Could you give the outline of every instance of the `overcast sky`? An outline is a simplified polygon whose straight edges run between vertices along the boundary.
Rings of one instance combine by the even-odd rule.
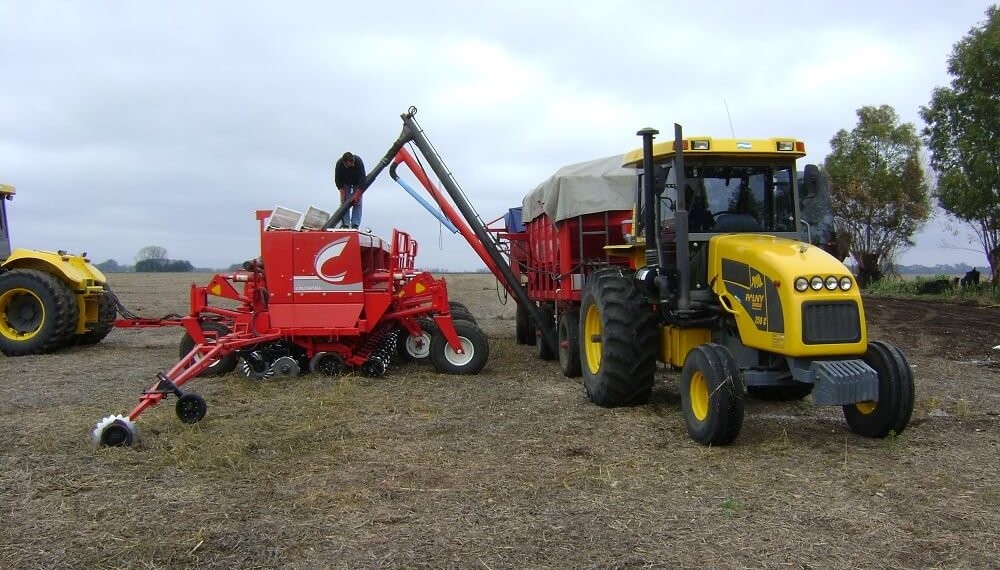
[[[339,201],[331,180],[334,160],[349,149],[373,166],[401,131],[400,112],[418,106],[418,120],[483,218],[492,219],[520,203],[522,196],[562,165],[622,153],[641,144],[634,132],[649,125],[667,133],[677,121],[690,133],[730,136],[730,119],[738,137],[794,136],[807,141],[808,162],[822,163],[836,130],[855,126],[857,107],[890,104],[904,120],[923,128],[917,109],[929,102],[933,87],[949,83],[945,64],[954,44],[984,18],[989,1],[687,2],[637,1],[505,2],[51,2],[0,0],[0,181],[18,188],[10,213],[14,246],[87,252],[93,260],[131,264],[142,247],[155,244],[199,267],[224,267],[259,255],[255,210],[280,205],[302,211],[310,205],[333,211]],[[363,224],[388,237],[394,226],[412,233],[420,243],[419,266],[464,270],[483,266],[465,243],[443,228],[385,174],[365,195]],[[901,257],[902,263],[985,263],[966,237],[948,235],[939,220],[918,236],[918,246]]]

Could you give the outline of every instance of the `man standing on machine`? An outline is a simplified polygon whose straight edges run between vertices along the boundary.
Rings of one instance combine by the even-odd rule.
[[[343,228],[359,228],[362,214],[362,199],[363,185],[366,175],[364,164],[360,157],[350,152],[346,152],[336,163],[334,177],[336,186],[340,193],[341,202],[350,201],[349,206],[345,211],[342,220]]]

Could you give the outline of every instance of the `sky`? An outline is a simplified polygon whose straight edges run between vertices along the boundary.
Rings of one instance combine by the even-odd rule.
[[[371,169],[401,132],[400,114],[415,105],[416,117],[480,216],[488,221],[519,205],[523,196],[563,165],[622,153],[641,145],[635,131],[651,126],[666,134],[679,122],[689,134],[748,137],[793,136],[805,141],[810,155],[799,164],[822,163],[837,130],[854,128],[860,106],[888,104],[920,130],[919,107],[928,104],[934,87],[948,85],[947,60],[955,43],[983,20],[990,1],[688,2],[655,0],[424,2],[283,1],[65,2],[0,0],[0,181],[18,188],[8,213],[14,247],[87,252],[91,260],[132,264],[143,246],[163,246],[171,259],[186,259],[197,267],[222,268],[260,255],[255,210],[275,208],[336,210],[339,198],[332,181],[333,164],[346,150],[360,155]],[[466,242],[447,231],[384,173],[365,194],[363,225],[388,238],[395,227],[410,233],[420,244],[417,266],[469,271],[483,266]],[[939,215],[916,238],[917,245],[899,258],[901,264],[986,263],[976,241]]]

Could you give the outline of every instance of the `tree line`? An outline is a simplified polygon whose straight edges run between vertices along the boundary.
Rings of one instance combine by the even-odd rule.
[[[831,152],[822,166],[831,183],[835,229],[856,264],[859,282],[866,286],[894,269],[897,255],[914,244],[912,237],[932,215],[932,198],[950,216],[970,228],[977,237],[995,285],[1000,283],[1000,95],[1000,7],[993,5],[986,10],[986,19],[955,44],[947,63],[951,86],[935,88],[928,104],[918,110],[926,126],[919,133],[912,123],[902,123],[891,105],[867,106],[857,109],[858,123],[852,130],[840,129],[831,140]],[[937,178],[932,191],[921,155],[923,142],[930,153],[929,164]]]

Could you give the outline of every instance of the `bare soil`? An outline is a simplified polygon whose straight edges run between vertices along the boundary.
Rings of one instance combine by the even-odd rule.
[[[481,375],[470,377],[445,376],[419,364],[394,366],[385,378],[307,376],[257,382],[235,377],[197,379],[187,386],[209,400],[209,415],[197,425],[182,424],[174,415],[172,398],[138,419],[144,443],[130,449],[94,449],[89,432],[100,417],[128,411],[156,374],[176,362],[180,329],[116,330],[101,344],[50,355],[0,359],[0,568],[665,568],[688,567],[731,568],[981,568],[997,566],[1000,554],[1000,349],[1000,310],[989,308],[907,300],[865,299],[870,337],[897,343],[908,356],[916,376],[917,410],[907,431],[887,440],[862,439],[848,431],[840,410],[803,403],[775,404],[750,400],[742,434],[731,447],[705,448],[688,440],[679,406],[675,372],[660,371],[651,405],[607,410],[589,403],[579,382],[562,377],[557,363],[537,360],[533,348],[514,344],[514,301],[502,305],[489,275],[448,275],[451,298],[468,304],[492,339],[491,359]],[[148,316],[187,312],[187,285],[208,275],[113,275],[111,283],[130,310]]]

